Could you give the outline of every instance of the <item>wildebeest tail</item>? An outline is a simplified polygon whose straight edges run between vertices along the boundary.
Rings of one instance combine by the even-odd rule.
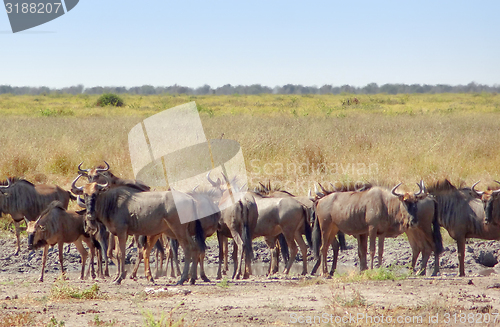
[[[77,200],[77,197],[75,195],[74,196],[72,192],[68,191],[67,192],[69,195],[70,200],[74,200],[73,201]]]
[[[201,251],[205,251],[206,249],[206,245],[204,231],[202,227],[201,223],[199,219],[198,219],[196,220],[195,221],[195,242],[197,243],[198,247]]]
[[[142,235],[138,237],[138,247],[143,248],[144,248],[147,243],[147,236]]]
[[[174,260],[177,261],[178,259],[178,252],[179,244],[177,240],[177,239],[170,238],[170,248],[171,248]]]
[[[164,247],[161,241],[160,240],[159,238],[155,244],[154,248],[160,253],[161,253],[162,257],[166,254],[165,253]]]
[[[315,258],[318,259],[320,256],[320,249],[322,240],[321,239],[321,231],[317,217],[314,221],[314,224],[312,232],[312,238],[313,250]]]
[[[309,211],[308,207],[302,206],[303,208],[305,220],[304,221],[304,232],[306,237],[306,241],[307,241],[309,247],[312,248],[312,232],[310,223],[312,218],[313,212],[314,211]]]
[[[241,201],[239,201],[240,208],[242,212],[243,227],[242,228],[242,239],[245,256],[248,258],[253,259],[252,237],[248,219],[249,217],[249,207],[248,203],[244,203]]]
[[[345,234],[343,232],[339,231],[337,234],[338,241],[340,248],[341,251],[347,250],[346,242],[345,238]]]
[[[283,257],[285,263],[287,263],[289,259],[290,255],[289,254],[289,250],[288,245],[285,238],[283,234],[282,233],[278,235],[278,240],[280,247],[281,253]]]
[[[444,251],[441,232],[440,231],[440,225],[438,219],[438,214],[439,216],[438,209],[438,204],[435,200],[434,204],[434,208],[433,227],[433,239],[435,246],[435,253],[439,255],[440,254]]]

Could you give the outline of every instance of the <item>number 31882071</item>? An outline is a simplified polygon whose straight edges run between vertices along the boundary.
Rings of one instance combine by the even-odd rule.
[[[43,14],[57,13],[61,6],[61,2],[57,3],[21,3],[23,4],[15,3],[17,4],[7,3],[5,4],[7,13],[22,13]]]

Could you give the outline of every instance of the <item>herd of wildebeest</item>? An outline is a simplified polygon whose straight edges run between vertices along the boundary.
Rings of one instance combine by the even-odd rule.
[[[180,273],[179,285],[190,279],[191,284],[196,281],[198,264],[201,278],[208,282],[203,263],[206,249],[205,239],[216,232],[219,243],[219,262],[218,279],[227,270],[228,238],[233,238],[233,278],[248,278],[252,273],[251,265],[253,254],[252,240],[263,236],[271,252],[268,275],[278,272],[279,252],[283,254],[285,265],[284,273],[288,274],[300,247],[302,255],[302,275],[307,274],[307,252],[309,244],[316,259],[312,274],[322,265],[322,276],[332,276],[336,266],[339,250],[345,247],[345,233],[357,237],[360,270],[367,269],[368,240],[372,270],[378,236],[378,265],[382,263],[384,239],[406,233],[412,250],[412,269],[416,269],[417,257],[422,253],[421,265],[416,274],[425,275],[427,262],[433,251],[435,256],[434,275],[439,273],[439,255],[443,250],[440,227],[444,227],[457,243],[460,276],[465,276],[464,258],[466,238],[494,240],[500,239],[500,190],[476,191],[477,182],[471,187],[456,187],[447,180],[440,180],[426,187],[423,181],[417,183],[419,190],[415,193],[401,193],[397,191],[401,183],[391,189],[370,184],[323,187],[322,183],[306,196],[295,196],[288,192],[260,183],[253,191],[222,174],[214,180],[215,173],[207,173],[207,186],[198,187],[187,193],[174,190],[154,191],[140,181],[121,179],[111,173],[109,164],[87,169],[78,166],[78,175],[71,184],[71,192],[54,185],[42,184],[35,185],[25,179],[12,177],[0,182],[0,213],[10,214],[15,223],[18,254],[21,222],[26,221],[29,249],[44,248],[40,281],[43,281],[48,247],[58,244],[61,268],[63,273],[63,243],[74,243],[82,257],[81,279],[83,278],[88,254],[81,242],[85,242],[90,250],[89,274],[95,279],[94,257],[97,257],[97,277],[109,276],[108,260],[113,259],[117,265],[117,274],[112,283],[120,284],[125,277],[125,251],[128,237],[133,235],[140,252],[131,276],[135,278],[140,261],[144,259],[146,279],[153,281],[149,259],[151,251],[155,248],[171,262],[171,274]],[[185,254],[182,273],[179,268],[177,252],[179,245]],[[83,209],[79,211],[67,210],[70,200],[76,201]],[[330,246],[333,250],[333,262],[329,272],[327,266],[327,257]],[[182,214],[192,217],[190,222],[182,224],[179,211],[182,206]],[[211,208],[211,214],[203,217],[201,208]]]

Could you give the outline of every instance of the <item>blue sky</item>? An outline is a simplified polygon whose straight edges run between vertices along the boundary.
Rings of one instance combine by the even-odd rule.
[[[107,1],[81,0],[73,10],[55,20],[24,32],[12,34],[6,12],[0,12],[0,85],[64,87],[79,84],[87,86],[139,86],[147,83],[156,86],[182,85],[196,88],[205,84],[212,86],[261,84],[273,87],[290,83],[321,86],[325,84],[363,86],[369,83],[467,84],[472,81],[490,85],[500,84],[500,41],[499,24],[500,1],[281,1],[277,0],[259,1]]]

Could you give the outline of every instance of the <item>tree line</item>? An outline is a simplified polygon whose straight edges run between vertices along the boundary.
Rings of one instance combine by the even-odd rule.
[[[320,87],[289,84],[273,87],[263,86],[259,84],[233,86],[230,83],[220,87],[213,88],[209,85],[205,85],[195,88],[177,85],[169,86],[157,86],[147,85],[132,87],[117,87],[109,86],[103,87],[99,86],[87,88],[80,84],[75,86],[60,88],[39,87],[0,85],[0,94],[27,95],[68,94],[76,95],[81,94],[98,95],[106,93],[147,95],[166,94],[209,95],[230,95],[237,94],[244,95],[267,94],[340,94],[344,93],[355,94],[376,94],[380,93],[393,94],[432,93],[478,93],[483,92],[492,93],[496,93],[500,92],[500,85],[495,85],[491,86],[472,82],[466,85],[456,85],[438,84],[434,85],[424,84],[384,84],[380,86],[376,83],[371,83],[361,87],[346,85],[339,86],[325,85]]]

